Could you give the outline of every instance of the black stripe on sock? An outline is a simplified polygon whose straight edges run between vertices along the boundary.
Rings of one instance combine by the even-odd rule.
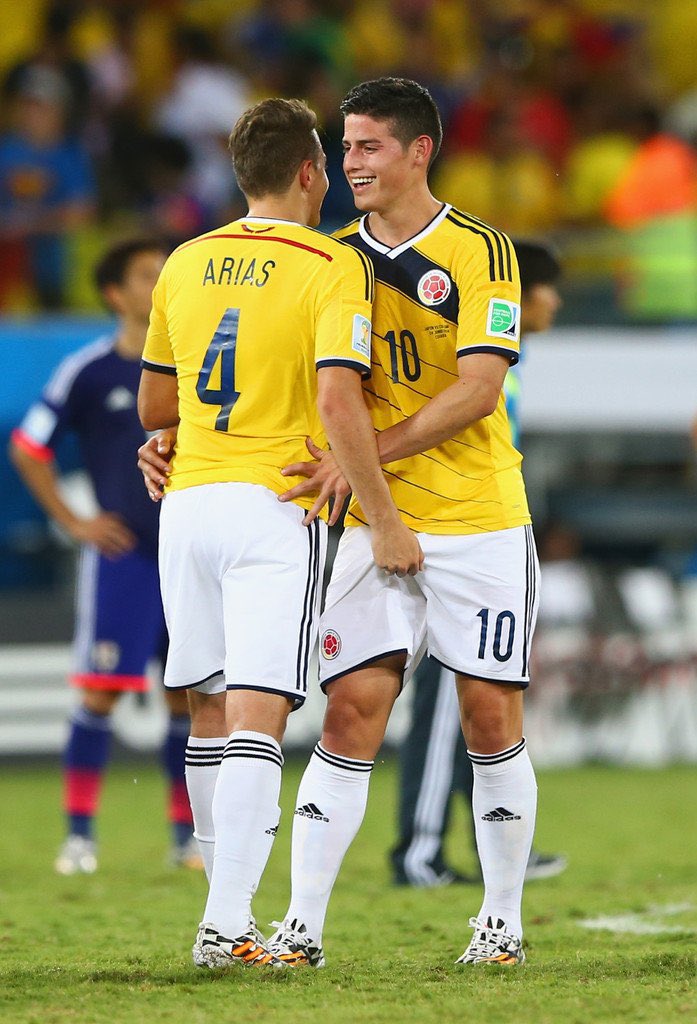
[[[505,750],[491,755],[481,755],[467,751],[469,757],[473,764],[486,765],[493,765],[505,762],[515,757],[525,749],[526,743],[525,738],[522,738],[520,742]]]
[[[374,765],[374,761],[364,761],[348,758],[328,752],[318,743],[314,750],[314,754],[319,758],[333,766],[349,771],[362,772],[371,772]]]

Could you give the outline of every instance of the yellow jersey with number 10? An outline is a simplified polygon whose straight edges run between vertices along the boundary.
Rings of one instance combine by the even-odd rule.
[[[280,469],[291,462],[307,461],[306,436],[326,447],[326,439],[317,409],[317,369],[337,364],[354,368],[366,377],[370,371],[371,310],[374,280],[371,262],[349,245],[296,223],[247,217],[183,244],[169,256],[153,293],[153,305],[142,363],[144,369],[177,375],[180,424],[168,490],[177,490],[206,483],[236,481],[260,484],[280,494],[299,480],[280,476]],[[302,508],[311,508],[313,498],[297,500]]]
[[[335,235],[369,256],[374,266],[376,285],[373,308],[372,375],[363,388],[375,427],[380,431],[404,420],[458,379],[458,358],[473,353],[489,352],[504,356],[512,365],[519,358],[520,282],[514,248],[506,235],[446,204],[420,234],[392,249],[372,237],[367,216],[339,230]],[[414,530],[437,534],[470,534],[505,529],[531,522],[520,468],[521,457],[512,444],[503,393],[495,411],[432,450],[383,466],[391,493],[405,523]],[[346,523],[355,525],[366,520],[355,499],[350,506]]]

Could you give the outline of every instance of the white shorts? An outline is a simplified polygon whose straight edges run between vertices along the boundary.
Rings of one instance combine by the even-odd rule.
[[[226,689],[251,689],[291,696],[297,708],[306,698],[308,668],[317,635],[323,569],[326,552],[326,524],[317,520],[308,527],[301,525],[305,511],[293,503],[281,504],[274,493],[263,486],[245,483],[215,483],[169,493],[162,502],[159,551],[162,598],[170,638],[164,685],[173,689],[197,687],[201,692],[216,693]]]
[[[530,644],[537,615],[539,586],[539,568],[531,526],[520,527],[477,535],[449,535],[417,534],[425,556],[424,569],[415,576],[402,579],[386,574],[373,563],[369,530],[365,527],[348,527],[342,536],[333,568],[320,627],[320,680],[323,688],[335,679],[389,654],[406,653],[405,682],[411,675],[426,651],[444,666],[457,673],[496,682],[528,686]]]

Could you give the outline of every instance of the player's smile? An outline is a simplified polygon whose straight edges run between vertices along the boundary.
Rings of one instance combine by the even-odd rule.
[[[357,193],[363,192],[376,180],[376,176],[371,176],[364,175],[360,176],[349,177],[352,190]]]

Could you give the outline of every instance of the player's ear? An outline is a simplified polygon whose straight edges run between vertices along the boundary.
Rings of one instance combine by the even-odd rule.
[[[312,185],[315,176],[318,172],[316,167],[311,159],[307,159],[302,162],[298,171],[298,178],[303,191],[309,191]]]
[[[428,167],[433,151],[434,146],[433,141],[428,135],[421,135],[412,143],[415,161],[420,165]]]

